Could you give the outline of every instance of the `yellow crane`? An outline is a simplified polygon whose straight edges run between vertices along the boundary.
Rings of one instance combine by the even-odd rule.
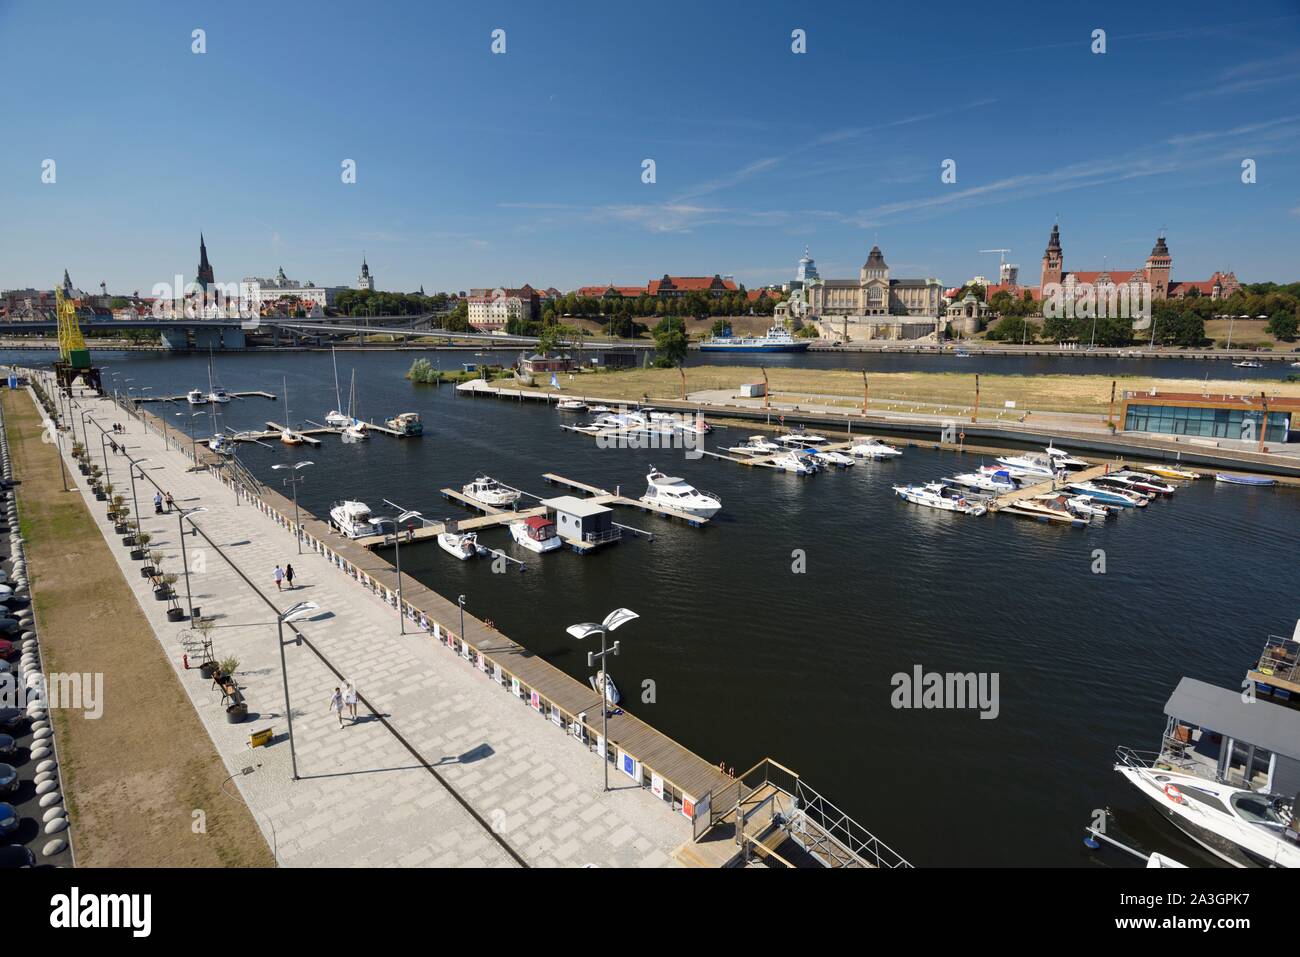
[[[54,363],[57,381],[61,387],[70,392],[74,381],[80,376],[88,386],[102,393],[100,370],[91,366],[90,354],[80,328],[75,302],[65,296],[62,288],[56,285],[56,313],[59,349],[59,360]]]

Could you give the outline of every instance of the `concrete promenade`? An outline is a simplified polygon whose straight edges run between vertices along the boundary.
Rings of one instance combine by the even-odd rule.
[[[180,508],[205,507],[193,520],[235,566],[196,536],[186,535],[193,603],[215,620],[214,651],[218,660],[234,654],[251,716],[243,724],[228,725],[220,693],[195,670],[182,670],[180,637],[189,625],[166,621],[166,603],[157,600],[77,470],[65,442],[69,479],[75,479],[168,658],[232,775],[232,781],[285,866],[519,866],[516,856],[529,866],[672,866],[674,849],[691,839],[690,821],[613,770],[610,793],[602,792],[600,758],[427,634],[398,635],[397,612],[311,550],[297,555],[293,535],[205,472],[194,472],[189,458],[105,399],[80,396],[81,410],[103,425],[124,422],[126,450]],[[315,649],[290,642],[286,648],[300,780],[292,781],[274,613],[306,599],[321,607],[297,626]],[[175,587],[183,607],[186,597],[177,514],[155,516],[152,506],[154,487],[136,475],[136,495],[151,548],[164,552],[163,569],[180,576]],[[353,681],[377,714],[360,705],[358,721],[341,727],[327,705],[340,674]],[[130,503],[127,458],[108,454],[110,479]],[[292,562],[296,588],[277,594],[271,571]],[[270,747],[249,749],[249,733],[270,726],[277,736]],[[148,701],[117,702],[106,676],[106,707],[148,708]],[[94,463],[102,465],[99,431],[92,422],[87,433]],[[433,766],[443,785],[420,760]]]

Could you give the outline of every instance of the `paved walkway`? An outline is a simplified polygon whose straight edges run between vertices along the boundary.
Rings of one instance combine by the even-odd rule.
[[[248,504],[237,505],[233,493],[209,474],[189,471],[190,461],[107,401],[82,397],[82,409],[97,408],[100,423],[126,422],[126,449],[182,508],[205,507],[193,520],[280,610],[307,599],[321,608],[297,626],[337,671],[351,680],[394,730],[361,707],[359,720],[342,727],[327,708],[338,677],[307,645],[286,647],[300,780],[292,782],[274,614],[264,598],[201,538],[186,535],[193,600],[205,617],[216,616],[215,657],[238,656],[237,674],[251,713],[244,724],[228,725],[220,694],[194,670],[181,669],[183,624],[172,624],[104,516],[104,506],[88,494],[91,511],[237,785],[284,866],[517,866],[499,838],[531,866],[673,866],[672,850],[691,838],[690,822],[650,794],[613,772],[610,793],[602,793],[600,759],[427,635],[399,636],[396,612],[311,551],[297,556],[292,534]],[[185,603],[177,514],[154,516],[151,486],[136,476],[136,492],[151,547],[165,552],[164,569],[180,576],[175,589]],[[127,460],[109,454],[110,479],[130,502]],[[270,572],[287,561],[294,565],[296,588],[277,595]],[[468,802],[472,814],[397,740],[396,731]],[[249,732],[273,725],[277,740],[268,748],[248,749]],[[105,690],[106,706],[148,707],[148,701],[114,702],[110,677]],[[88,436],[95,462],[101,462],[98,430],[91,423]],[[84,492],[87,480],[69,468]]]

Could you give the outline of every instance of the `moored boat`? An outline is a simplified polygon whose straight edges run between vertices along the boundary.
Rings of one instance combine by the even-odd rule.
[[[848,448],[849,454],[856,457],[864,457],[876,459],[891,458],[901,456],[901,450],[893,446],[880,441],[874,438],[868,438]]]
[[[482,555],[488,554],[488,550],[478,544],[477,535],[473,532],[466,533],[444,532],[437,536],[438,546],[449,554],[463,561]]]
[[[1252,475],[1239,475],[1224,473],[1216,473],[1215,482],[1261,487],[1273,487],[1278,484],[1275,479]]]
[[[499,508],[508,507],[513,507],[521,497],[522,493],[518,490],[510,487],[488,476],[480,475],[472,482],[462,486],[462,493],[468,497],[483,504]]]
[[[542,516],[532,516],[522,521],[512,522],[508,527],[513,540],[521,546],[537,553],[543,553],[559,549],[563,546],[563,540],[557,535],[555,523],[548,517]]]
[[[423,424],[419,412],[404,412],[385,420],[385,427],[405,436],[417,436],[423,434]]]
[[[710,518],[723,507],[720,498],[712,494],[701,492],[680,478],[669,476],[651,465],[651,471],[647,476],[647,491],[639,498],[643,503],[663,506],[703,518]]]

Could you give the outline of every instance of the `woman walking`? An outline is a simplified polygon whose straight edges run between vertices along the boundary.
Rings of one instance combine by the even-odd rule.
[[[291,563],[286,565],[284,572],[285,582],[292,591],[295,574],[292,564]]]
[[[344,702],[348,709],[351,720],[355,723],[357,719],[357,712],[358,694],[354,684],[349,680],[347,684],[347,688],[344,697]]]

